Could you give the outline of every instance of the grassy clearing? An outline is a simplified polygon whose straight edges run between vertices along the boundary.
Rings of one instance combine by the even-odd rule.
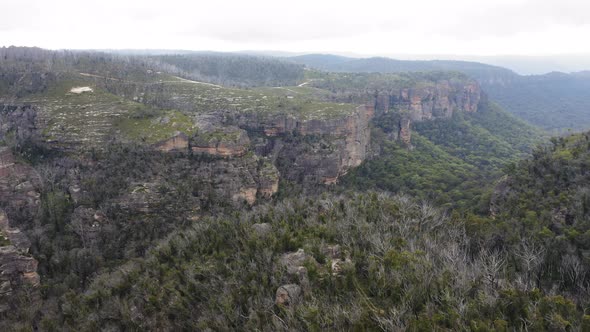
[[[120,119],[115,123],[115,127],[125,138],[136,141],[142,141],[148,143],[153,144],[174,136],[178,131],[190,136],[196,132],[196,128],[190,117],[176,110],[162,111],[159,116],[138,118],[133,115],[127,118]]]
[[[165,93],[157,98],[168,98],[179,101],[181,111],[161,111],[134,101],[132,95],[123,97],[110,93],[101,87],[100,80],[104,78],[76,73],[62,74],[58,82],[42,93],[29,95],[18,102],[40,105],[41,111],[39,115],[40,124],[44,128],[42,133],[47,140],[66,146],[80,144],[98,146],[111,139],[118,136],[133,140],[144,141],[151,143],[167,138],[179,131],[189,134],[194,133],[195,129],[190,118],[193,114],[223,111],[253,113],[264,116],[272,116],[276,114],[285,114],[302,121],[317,119],[328,119],[346,116],[355,111],[356,105],[325,102],[331,92],[307,86],[270,88],[244,89],[227,88],[205,83],[190,81],[168,75],[154,75],[139,81],[127,81],[131,84],[140,86],[158,84]],[[154,119],[137,117],[140,112],[152,113],[156,117],[170,117],[170,121],[159,122]],[[71,89],[77,87],[90,87],[92,92],[72,93]],[[152,102],[148,96],[145,100],[148,104]]]

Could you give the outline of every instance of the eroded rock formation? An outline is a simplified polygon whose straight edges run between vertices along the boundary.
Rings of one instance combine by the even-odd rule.
[[[190,144],[193,152],[198,153],[203,153],[215,156],[230,157],[242,156],[248,151],[250,144],[250,139],[245,131],[236,127],[230,126],[219,126],[199,133],[193,137]]]
[[[369,121],[373,115],[372,107],[360,106],[348,115],[331,119],[314,119],[305,121],[297,120],[290,116],[281,114],[264,117],[254,114],[242,114],[236,120],[239,126],[254,134],[261,135],[255,143],[255,151],[259,154],[275,161],[280,173],[283,178],[294,182],[333,184],[350,169],[359,165],[366,159],[370,138]]]
[[[157,150],[165,152],[175,152],[173,151],[182,152],[187,152],[189,145],[189,139],[187,135],[178,131],[173,137],[167,139],[155,144],[154,146]]]
[[[278,288],[276,294],[275,299],[275,303],[278,305],[290,307],[298,304],[299,303],[302,291],[300,286],[296,284],[286,284],[288,285],[283,285]]]
[[[431,86],[408,88],[392,91],[380,91],[375,95],[374,100],[375,110],[378,112],[386,112],[393,109],[408,111],[410,119],[414,121],[419,121],[437,118],[448,118],[456,111],[475,112],[481,96],[481,90],[478,84],[474,81],[463,82],[463,81],[456,82],[445,80],[437,82]]]

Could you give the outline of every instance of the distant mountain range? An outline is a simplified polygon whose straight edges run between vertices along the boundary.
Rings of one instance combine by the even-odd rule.
[[[552,72],[544,75],[520,75],[509,69],[477,62],[450,60],[399,60],[381,57],[365,58],[353,58],[327,54],[310,54],[286,58],[290,61],[321,70],[339,72],[379,72],[383,73],[433,71],[457,71],[468,75],[477,80],[492,99],[512,113],[535,125],[550,131],[559,133],[569,129],[582,130],[590,128],[590,72],[586,71],[571,73]]]

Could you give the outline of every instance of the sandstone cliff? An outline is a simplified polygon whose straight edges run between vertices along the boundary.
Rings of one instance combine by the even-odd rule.
[[[372,107],[359,106],[355,111],[346,116],[329,119],[322,119],[300,120],[286,114],[277,114],[269,116],[249,113],[241,114],[235,119],[238,125],[254,135],[258,135],[255,145],[255,151],[259,154],[277,162],[277,166],[281,174],[285,179],[299,182],[333,184],[351,168],[358,166],[366,157],[370,139],[369,121],[373,115]]]
[[[173,151],[182,152],[187,152],[189,145],[189,139],[187,135],[178,131],[174,136],[170,138],[157,143],[153,146],[158,150],[164,152],[175,152]]]
[[[403,110],[408,111],[409,118],[413,121],[420,121],[438,118],[448,118],[456,111],[473,112],[477,111],[477,106],[481,97],[481,90],[478,84],[473,81],[462,81],[456,82],[445,80],[433,84],[421,87],[403,88],[398,90],[380,91],[375,94],[373,101],[377,112],[387,112],[391,110]]]
[[[393,112],[399,114],[399,121],[395,137],[409,146],[412,139],[410,129],[413,122],[424,121],[451,117],[454,112],[476,112],[482,95],[481,88],[477,82],[464,76],[453,73],[416,73],[411,75],[407,74],[358,74],[346,74],[328,75],[323,79],[314,81],[310,84],[322,89],[335,92],[332,98],[338,101],[355,103],[368,105],[373,108],[376,115]]]
[[[481,89],[477,83],[473,81],[452,81],[444,80],[431,85],[421,87],[405,88],[391,91],[379,91],[375,93],[374,97],[370,98],[374,102],[375,112],[380,113],[397,112],[400,116],[397,133],[397,138],[407,146],[411,146],[411,123],[444,118],[450,118],[454,112],[476,112],[482,95]]]
[[[192,151],[196,153],[203,153],[216,156],[230,157],[241,156],[245,154],[248,151],[250,143],[249,137],[245,131],[236,127],[230,126],[220,126],[208,128],[199,132],[192,138],[190,143]]]

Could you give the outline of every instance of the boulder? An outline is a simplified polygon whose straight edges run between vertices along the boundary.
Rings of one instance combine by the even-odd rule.
[[[286,284],[288,285],[283,285],[278,288],[276,292],[275,301],[276,305],[291,307],[299,303],[302,291],[300,286],[296,284]]]
[[[305,253],[304,249],[300,249],[296,252],[287,253],[281,256],[280,261],[280,265],[286,268],[288,274],[292,275],[296,275],[300,273],[301,269],[300,269],[308,259],[317,265],[317,263],[314,258],[310,256]]]

